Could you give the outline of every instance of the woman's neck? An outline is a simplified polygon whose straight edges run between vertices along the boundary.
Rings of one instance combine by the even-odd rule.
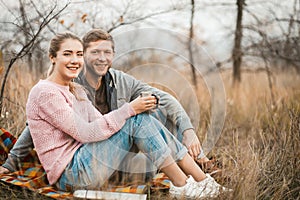
[[[71,80],[65,80],[57,76],[51,75],[45,79],[47,80],[63,86],[68,86],[71,82]]]

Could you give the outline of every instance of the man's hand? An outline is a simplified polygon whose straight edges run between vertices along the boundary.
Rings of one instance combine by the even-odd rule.
[[[199,155],[201,151],[201,145],[199,140],[196,134],[193,129],[188,129],[183,132],[183,139],[182,143],[187,147],[188,151],[192,158],[193,156],[194,160],[197,160]],[[208,160],[206,156],[202,159],[206,160],[204,161]]]
[[[5,168],[2,166],[0,166],[0,174],[6,174],[10,172],[7,168]]]

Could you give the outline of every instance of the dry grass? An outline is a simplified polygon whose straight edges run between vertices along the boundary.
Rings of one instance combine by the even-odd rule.
[[[299,199],[300,193],[300,76],[293,73],[282,72],[274,73],[272,78],[274,99],[271,98],[271,92],[269,88],[266,74],[264,72],[254,73],[243,73],[243,79],[241,85],[235,88],[231,87],[231,73],[223,71],[222,76],[224,82],[226,93],[226,119],[221,136],[211,154],[216,156],[222,163],[226,172],[224,176],[225,180],[218,180],[223,184],[228,186],[234,189],[233,194],[223,196],[219,199]],[[25,70],[13,72],[7,86],[4,111],[4,115],[0,118],[1,125],[17,135],[21,132],[25,125],[25,104],[29,90],[37,80],[32,78],[31,74]],[[199,136],[202,138],[210,118],[209,106],[210,97],[203,83],[199,83],[199,99],[201,107],[201,119],[200,123]],[[14,199],[15,192],[7,193]],[[155,199],[161,195],[150,196]]]
[[[25,189],[20,189],[19,187],[15,186],[13,186],[0,182],[0,189],[1,187],[0,194],[0,199],[11,200],[25,200],[23,199],[30,200],[35,200],[33,199],[40,200],[49,200],[53,199],[42,195],[38,193],[35,193]]]
[[[227,113],[225,125],[220,139],[212,152],[222,158],[226,169],[231,176],[229,184],[235,188],[234,195],[234,199],[295,199],[299,198],[300,192],[300,163],[299,159],[300,153],[300,79],[299,75],[284,73],[279,73],[273,77],[274,84],[273,87],[274,98],[272,101],[266,75],[262,73],[243,74],[243,82],[239,88],[232,89],[230,86],[230,74],[223,74],[227,96]]]

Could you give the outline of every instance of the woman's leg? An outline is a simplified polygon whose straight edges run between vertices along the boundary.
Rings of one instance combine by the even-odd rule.
[[[187,153],[187,149],[157,120],[149,114],[141,114],[134,117],[134,123],[130,123],[130,125],[135,125],[129,129],[133,130],[132,134],[133,139],[134,143],[138,148],[141,151],[153,162],[156,167],[162,167],[165,165],[176,162],[173,160],[181,160]],[[169,162],[165,162],[166,158],[171,157],[175,158],[171,161],[169,158]]]
[[[187,153],[187,149],[158,121],[148,114],[141,114],[127,120],[126,123],[120,131],[106,140],[98,142],[85,144],[80,148],[77,151],[58,182],[57,186],[63,190],[74,190],[78,188],[93,189],[98,189],[111,175],[116,170],[120,170],[120,164],[129,153],[132,146],[134,144],[159,168],[170,178],[174,185],[179,186],[184,185],[188,175],[192,175],[198,182],[205,178],[205,174],[201,170]],[[178,164],[174,161],[178,161]]]
[[[126,123],[120,131],[106,140],[93,143],[84,144],[77,151],[58,182],[57,186],[63,190],[73,190],[78,188],[95,189],[99,188],[109,177],[115,170],[119,170],[120,164],[128,153],[134,153],[129,151],[134,143],[139,149],[145,153],[157,167],[164,167],[170,164],[175,164],[171,156],[171,152],[175,160],[181,160],[187,153],[187,149],[165,128],[156,120],[148,114],[141,114],[127,120]],[[169,162],[165,162],[166,159]]]
[[[139,118],[141,118],[140,123],[139,129],[135,133],[134,138],[134,142],[155,164],[158,167],[170,178],[174,185],[180,186],[184,185],[188,175],[192,175],[196,181],[201,181],[206,178],[205,174],[189,155],[186,149],[161,123],[151,116],[147,115],[140,115]],[[140,139],[144,138],[146,132],[148,139],[145,141]],[[156,156],[156,152],[161,155]]]
[[[199,166],[196,164],[192,157],[188,154],[186,154],[186,156],[176,164],[180,165],[179,166],[183,171],[186,175],[192,175],[195,180],[199,182],[206,178],[206,176]]]
[[[191,198],[214,197],[220,195],[220,190],[226,191],[227,189],[221,186],[212,178],[208,175],[206,176],[190,155],[187,153],[187,149],[160,123],[152,117],[142,115],[138,118],[141,118],[139,125],[140,129],[135,131],[133,136],[135,145],[137,145],[140,150],[144,151],[153,162],[170,178],[171,182],[170,194],[179,198],[184,197]],[[147,140],[140,139],[144,137],[145,132],[147,135]],[[157,152],[161,155],[162,159],[156,154]],[[168,150],[169,147],[171,154]],[[179,164],[175,163],[176,160]]]
[[[71,162],[67,166],[57,183],[56,186],[62,190],[69,191],[73,191],[77,189],[92,189],[99,190],[100,188],[118,167],[128,152],[133,143],[132,139],[124,132],[119,132],[114,135],[108,139],[99,142],[83,144],[75,153]]]

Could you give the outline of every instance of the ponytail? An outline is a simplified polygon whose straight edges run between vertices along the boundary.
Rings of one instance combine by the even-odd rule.
[[[54,69],[54,64],[55,63],[51,64],[47,72],[46,76],[48,77],[53,73]]]

